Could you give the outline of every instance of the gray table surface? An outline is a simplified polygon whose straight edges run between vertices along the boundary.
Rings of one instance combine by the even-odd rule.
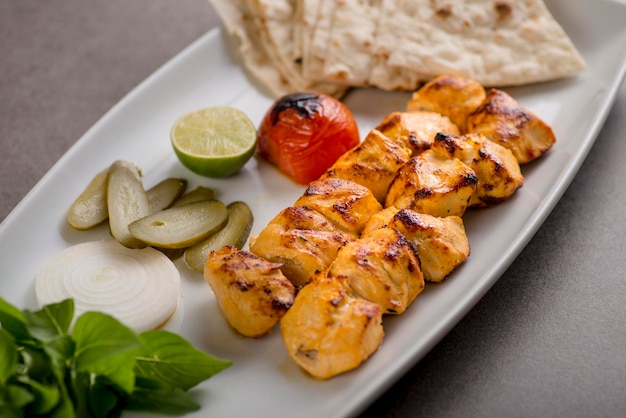
[[[576,178],[534,238],[488,293],[434,349],[363,413],[362,417],[626,417],[626,123],[626,87],[624,83],[602,131]],[[33,186],[82,134],[139,82],[220,21],[205,0],[112,0],[93,2],[74,0],[0,0],[0,220],[4,219]]]

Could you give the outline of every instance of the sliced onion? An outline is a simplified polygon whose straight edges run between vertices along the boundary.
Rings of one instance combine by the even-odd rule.
[[[180,275],[173,263],[163,254],[154,248],[130,249],[113,240],[81,243],[68,248],[55,255],[36,276],[35,290],[38,303],[42,306],[69,298],[74,298],[76,318],[86,311],[99,311],[109,314],[137,332],[154,329],[165,323],[174,313],[178,305],[180,294]]]

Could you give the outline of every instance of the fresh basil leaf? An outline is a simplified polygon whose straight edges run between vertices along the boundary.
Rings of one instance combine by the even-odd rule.
[[[70,360],[73,356],[75,348],[75,343],[71,336],[67,335],[63,335],[45,342],[44,349],[50,360],[55,371],[61,374],[64,374]]]
[[[180,415],[196,411],[200,409],[200,405],[196,402],[191,394],[179,388],[173,388],[166,385],[159,381],[138,377],[135,390],[128,399],[125,408],[129,410],[152,412],[171,415]]]
[[[19,348],[19,365],[16,375],[26,375],[33,379],[41,382],[48,383],[56,381],[54,373],[50,366],[50,358],[42,347],[31,345],[24,345]]]
[[[28,405],[28,412],[33,408],[37,410],[47,410],[45,414],[47,418],[74,418],[73,404],[69,396],[65,383],[65,378],[67,371],[64,361],[58,364],[50,353],[59,350],[48,347],[49,343],[42,346],[29,343],[18,347],[18,366],[14,375],[14,380],[31,389],[31,395],[37,406]],[[55,387],[58,394],[56,405],[51,404],[53,408],[49,410],[46,401],[50,398],[45,391],[45,387]],[[36,392],[40,385],[44,385],[39,395],[39,400],[35,401]],[[72,340],[69,336],[59,337],[59,340]],[[34,415],[34,411],[27,415]]]
[[[0,387],[6,384],[9,379],[15,372],[18,362],[17,346],[13,338],[4,328],[0,328]]]
[[[66,335],[73,318],[74,310],[74,303],[72,299],[68,299],[61,302],[44,306],[41,310],[33,312],[26,310],[22,311],[31,335],[40,340],[47,341],[60,336]]]
[[[193,387],[230,366],[232,362],[220,359],[197,349],[181,336],[164,330],[145,331],[140,336],[144,343],[138,351],[136,371],[137,376],[157,380],[169,386],[187,390]]]
[[[0,416],[4,418],[23,418],[24,416],[23,411],[20,410],[16,408],[12,405],[7,404],[3,404],[0,399]]]
[[[111,384],[109,379],[103,376],[97,376],[90,392],[90,406],[96,418],[112,418],[121,416],[122,409],[123,405],[122,400],[126,398],[128,395]]]
[[[24,411],[10,404],[1,402],[3,401],[0,398],[0,417],[5,418],[24,418]]]
[[[27,376],[21,376],[16,379],[20,384],[27,388],[34,398],[26,407],[28,416],[43,415],[47,414],[54,409],[59,402],[61,397],[58,387],[54,386],[45,385],[35,380],[31,379]]]
[[[74,408],[74,404],[67,390],[67,388],[64,383],[63,385],[59,387],[60,397],[59,402],[55,408],[46,415],[46,418],[76,418],[76,413]]]
[[[98,312],[87,312],[77,319],[73,329],[73,337],[75,341],[75,367],[77,372],[87,372],[108,377],[117,385],[128,393],[131,393],[134,387],[134,380],[135,351],[142,343],[138,336],[131,330],[109,315]]]
[[[78,417],[85,418],[105,418],[120,417],[123,405],[121,401],[127,396],[124,392],[120,390],[107,378],[103,376],[99,376],[86,372],[77,372],[74,377],[74,382],[77,386],[77,390],[74,393],[75,404]]]
[[[73,319],[74,308],[72,299],[45,306],[40,311],[20,311],[0,297],[0,417],[44,416],[51,418],[104,418],[119,417],[124,408],[167,414],[178,415],[198,410],[200,406],[187,390],[231,365],[230,361],[219,359],[195,348],[181,336],[165,331],[150,331],[139,336],[111,316],[96,312],[88,312],[77,319],[74,325],[72,335],[67,334]]]
[[[0,296],[0,323],[4,329],[8,331],[18,341],[28,341],[32,340],[32,336],[28,330],[24,316],[22,312],[2,298]]]
[[[127,395],[116,387],[107,377],[99,376],[86,372],[78,372],[75,376],[74,382],[77,386],[75,393],[77,415],[82,418],[105,418],[120,417],[123,405],[121,402]]]
[[[23,416],[23,411],[28,404],[32,402],[35,398],[26,388],[16,384],[9,383],[5,386],[0,388],[0,416],[4,417],[19,416]]]
[[[87,365],[97,362],[108,357],[132,350],[142,345],[141,339],[130,329],[111,316],[100,312],[86,312],[78,318],[74,326],[73,335],[76,344],[75,349],[75,355],[77,359],[77,364],[80,368],[82,362]]]

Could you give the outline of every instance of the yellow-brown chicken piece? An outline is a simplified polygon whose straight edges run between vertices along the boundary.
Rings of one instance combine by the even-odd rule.
[[[376,128],[393,141],[404,144],[412,150],[412,157],[430,148],[437,133],[441,132],[453,134],[459,134],[459,129],[448,117],[435,112],[423,111],[414,111],[412,112],[395,112],[391,113],[384,118]]]
[[[372,231],[382,228],[392,228],[396,230],[417,246],[417,251],[419,255],[424,279],[431,282],[440,282],[450,275],[454,269],[464,262],[470,256],[470,245],[467,237],[462,219],[457,216],[450,216],[442,218],[420,213],[407,209],[400,209],[389,207],[371,217],[363,232],[363,237]]]
[[[480,133],[474,133],[463,135],[452,135],[439,133],[436,137],[433,149],[459,159],[474,171],[478,179],[477,188],[470,202],[470,206],[477,207],[488,207],[504,201],[514,194],[516,190],[523,186],[524,179],[518,161],[510,150],[488,139]]]
[[[498,89],[491,89],[486,98],[474,112],[467,118],[467,132],[477,132],[481,133],[491,140],[511,150],[518,162],[524,164],[534,160],[549,150],[557,140],[550,126],[508,94]]]
[[[297,287],[305,285],[315,273],[326,269],[335,258],[339,249],[353,239],[351,235],[336,228],[328,219],[318,212],[307,207],[288,207],[273,218],[257,237],[250,237],[250,251],[270,261],[282,264],[281,271]]]
[[[213,291],[220,309],[229,324],[243,336],[257,338],[270,331],[274,326],[293,304],[296,292],[295,287],[280,271],[280,264],[270,262],[244,250],[240,251],[233,247],[227,246],[210,254],[204,269],[204,277]]]
[[[301,197],[295,202],[294,206],[305,206],[315,210],[322,214],[334,225],[339,229],[357,238],[371,215],[381,210],[382,206],[368,188],[352,181],[336,178],[328,178],[311,182]]]
[[[397,171],[411,157],[411,150],[396,142],[390,140],[378,130],[372,130],[359,145],[341,156],[320,179],[331,178],[338,178],[352,181],[368,188],[379,202],[383,202],[389,185],[395,176]]]
[[[424,288],[424,279],[416,246],[392,227],[374,230],[341,248],[335,260],[327,271],[327,277],[338,279],[345,279],[345,283],[352,294],[380,305],[385,313],[398,314],[403,313]]]
[[[379,348],[384,336],[382,321],[382,308],[374,303],[350,296],[342,280],[326,278],[319,276],[299,291],[293,305],[280,321],[280,328],[284,344],[290,357],[303,369],[316,378],[327,379],[357,367]]]
[[[454,75],[441,75],[424,84],[421,88],[414,92],[411,98],[407,104],[407,111],[429,111],[439,113],[448,117],[459,129],[461,133],[467,132],[466,121],[468,116],[478,108],[485,98],[486,95],[484,87],[479,83],[472,79]]]
[[[410,159],[399,171],[389,188],[385,203],[385,207],[393,206],[402,209],[412,209],[418,212],[440,217],[451,216],[462,216],[467,208],[477,186],[478,180],[473,170],[457,158],[450,158],[446,155],[430,149],[417,156]]]

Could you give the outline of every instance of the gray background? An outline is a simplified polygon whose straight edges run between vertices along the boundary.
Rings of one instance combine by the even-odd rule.
[[[363,413],[363,417],[626,417],[626,253],[626,88],[624,84],[603,130],[573,183],[535,237],[490,291],[432,351]],[[62,0],[0,0],[0,220],[4,219],[34,185],[77,139],[122,97],[170,58],[220,21],[204,0],[118,0],[96,1]]]

